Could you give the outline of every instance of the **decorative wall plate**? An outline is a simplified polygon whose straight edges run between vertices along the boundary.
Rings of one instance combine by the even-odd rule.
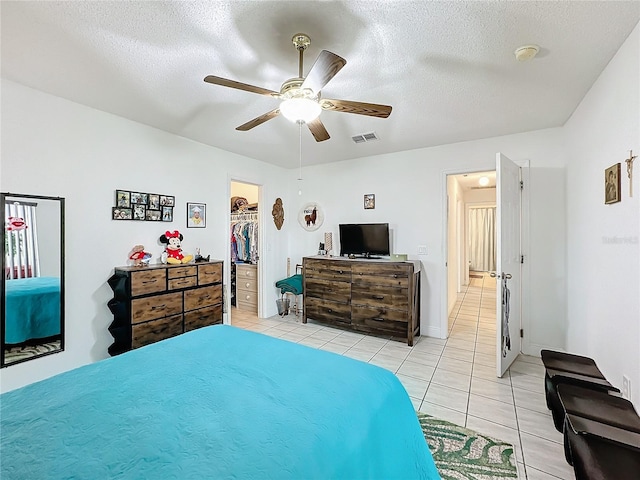
[[[320,206],[316,202],[311,202],[304,205],[300,210],[298,216],[298,220],[303,229],[307,231],[315,231],[321,226],[324,220],[324,215]]]

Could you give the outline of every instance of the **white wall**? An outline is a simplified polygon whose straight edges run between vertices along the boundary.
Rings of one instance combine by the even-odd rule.
[[[263,196],[271,205],[280,196],[286,202],[286,185],[281,168],[204,145],[30,89],[7,80],[2,80],[2,130],[0,186],[1,190],[66,197],[66,352],[2,369],[0,373],[0,390],[5,391],[108,356],[107,348],[113,340],[107,329],[113,318],[106,305],[112,294],[107,282],[115,267],[126,264],[128,252],[134,244],[143,244],[156,260],[163,249],[157,238],[167,229],[179,229],[184,236],[183,250],[193,253],[196,246],[213,259],[225,259],[226,281],[228,285],[230,179],[235,178],[263,185]],[[111,221],[116,189],[121,189],[175,195],[174,221],[170,223]],[[285,277],[287,251],[286,232],[277,232],[268,211],[265,217],[262,239],[264,247],[262,274],[267,285]],[[207,229],[186,229],[186,201],[207,203]],[[276,287],[267,290],[261,298],[267,315],[275,314]]]
[[[459,275],[464,263],[464,258],[460,256],[460,245],[464,245],[464,230],[459,230],[464,224],[460,221],[460,216],[464,216],[464,208],[462,202],[463,196],[463,192],[459,183],[454,174],[447,176],[448,207],[447,220],[447,316],[450,316],[454,307],[462,280]]]
[[[446,174],[495,169],[496,152],[502,152],[515,161],[530,161],[530,228],[530,251],[526,253],[530,261],[530,305],[525,313],[532,325],[526,327],[524,350],[535,354],[541,347],[564,348],[566,322],[565,235],[564,154],[561,128],[557,128],[482,140],[363,158],[303,169],[304,186],[300,197],[294,194],[298,189],[295,172],[290,172],[290,197],[296,212],[306,202],[317,201],[324,210],[325,218],[323,226],[315,232],[306,232],[299,228],[294,229],[290,242],[292,259],[298,263],[303,256],[314,254],[326,230],[338,235],[338,223],[361,222],[388,222],[393,232],[392,246],[395,252],[410,253],[410,258],[422,260],[422,334],[442,336],[441,320],[448,310],[441,293],[446,284]],[[363,194],[376,194],[376,208],[371,210],[363,209]],[[427,255],[417,256],[417,245],[427,245]]]
[[[623,374],[629,375],[633,385],[632,398],[637,408],[640,407],[640,291],[639,272],[640,162],[636,161],[634,180],[634,196],[629,198],[629,186],[624,159],[629,157],[629,149],[640,154],[640,24],[635,29],[585,97],[565,127],[568,166],[567,170],[568,302],[568,327],[567,350],[594,358],[607,378],[615,385],[621,388]],[[622,202],[610,205],[604,205],[604,170],[617,162],[622,162]]]

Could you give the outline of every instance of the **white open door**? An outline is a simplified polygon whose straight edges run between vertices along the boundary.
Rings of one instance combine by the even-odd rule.
[[[496,311],[497,341],[497,376],[502,377],[518,355],[521,349],[520,327],[521,323],[521,168],[499,152],[496,157],[496,244],[497,248],[495,277],[497,283],[496,287],[497,307]]]

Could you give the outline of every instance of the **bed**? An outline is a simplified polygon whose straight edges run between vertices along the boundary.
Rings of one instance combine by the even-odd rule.
[[[0,396],[1,448],[0,478],[9,478],[228,479],[356,479],[361,478],[440,479],[409,397],[397,378],[387,370],[341,356],[226,325],[203,328],[49,378]]]
[[[32,340],[59,336],[61,323],[60,318],[60,277],[36,277],[34,278],[13,279],[4,281],[6,291],[5,324],[5,344],[21,344]]]

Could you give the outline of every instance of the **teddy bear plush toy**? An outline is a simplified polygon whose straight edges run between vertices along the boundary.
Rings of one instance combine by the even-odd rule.
[[[144,266],[148,265],[152,254],[144,251],[144,245],[135,245],[132,249],[129,255],[129,260],[133,261],[133,266]]]
[[[172,264],[176,264],[187,263],[193,259],[193,255],[182,255],[181,242],[183,239],[183,235],[176,230],[172,231],[174,232],[167,231],[159,237],[160,242],[166,245],[165,248],[167,255],[167,263]]]

